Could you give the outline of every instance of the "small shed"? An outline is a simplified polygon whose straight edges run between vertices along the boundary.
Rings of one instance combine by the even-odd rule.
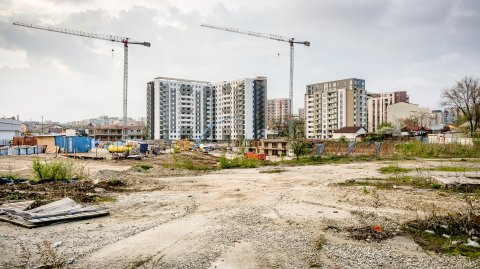
[[[332,138],[335,139],[339,139],[344,136],[346,140],[351,141],[356,141],[357,137],[360,137],[368,132],[367,131],[364,127],[343,127],[333,132],[333,134]]]
[[[56,135],[38,135],[40,136],[36,136],[37,144],[39,146],[46,146],[45,153],[56,153],[56,148],[55,139]]]

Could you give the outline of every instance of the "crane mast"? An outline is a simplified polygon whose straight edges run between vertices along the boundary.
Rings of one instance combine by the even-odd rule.
[[[143,42],[131,41],[126,37],[117,36],[113,35],[97,34],[81,31],[62,28],[46,26],[41,26],[28,23],[21,22],[15,21],[13,25],[42,30],[84,37],[115,42],[123,43],[124,47],[124,66],[123,89],[123,115],[122,120],[124,127],[122,130],[122,140],[126,140],[127,136],[127,132],[126,128],[127,124],[127,103],[128,94],[127,96],[128,82],[128,44],[142,45],[148,47],[151,45],[149,42]]]
[[[206,24],[201,24],[202,27],[205,27],[220,30],[242,34],[263,38],[289,43],[290,49],[290,66],[289,89],[289,96],[290,102],[289,100],[290,105],[289,110],[289,137],[292,138],[293,136],[292,112],[293,110],[293,87],[294,65],[294,44],[302,44],[306,46],[310,46],[310,41],[298,41],[293,38],[289,38],[278,35],[272,34],[266,34],[245,30],[241,30],[236,28],[224,27],[217,26]]]

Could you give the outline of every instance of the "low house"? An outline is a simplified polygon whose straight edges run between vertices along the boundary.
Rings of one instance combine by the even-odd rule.
[[[366,128],[362,127],[343,127],[333,132],[332,140],[333,139],[341,139],[343,136],[346,140],[351,141],[355,141],[359,138],[366,134],[367,132]]]
[[[19,136],[21,131],[21,122],[17,120],[13,119],[0,118],[0,146],[2,146],[9,145],[11,140],[12,141],[14,136]]]

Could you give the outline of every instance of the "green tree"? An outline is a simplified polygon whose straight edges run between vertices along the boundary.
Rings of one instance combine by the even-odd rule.
[[[470,136],[474,137],[476,132],[479,127],[480,117],[480,83],[478,78],[464,77],[462,80],[456,81],[456,83],[452,88],[446,89],[442,92],[442,96],[443,100],[442,105],[448,107],[452,107],[458,109],[463,115],[466,120],[469,124],[469,128]]]
[[[304,155],[307,151],[307,149],[306,145],[303,141],[299,141],[297,140],[291,142],[292,149],[296,157],[297,161],[298,161],[300,156]]]

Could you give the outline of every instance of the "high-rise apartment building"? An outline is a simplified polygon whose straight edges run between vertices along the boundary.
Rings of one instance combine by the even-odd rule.
[[[327,139],[332,138],[334,131],[343,127],[349,126],[360,126],[365,127],[367,124],[367,94],[365,88],[365,80],[353,78],[312,84],[306,86],[305,105],[305,131],[307,138],[314,138]]]
[[[266,121],[266,97],[267,81],[265,77],[249,78],[213,84],[209,82],[159,77],[147,83],[147,131],[150,139],[176,140],[181,139],[194,139],[199,138],[205,129],[212,124],[216,124],[205,139],[218,140],[245,140],[259,139],[265,137]]]
[[[299,119],[304,121],[305,119],[305,109],[303,108],[299,108],[298,113],[298,115]]]
[[[213,108],[212,104],[214,99],[212,86],[209,82],[179,79],[173,78],[159,77],[147,83],[147,133],[149,133],[149,138],[154,139],[173,140],[191,138],[198,138],[206,127],[213,122]]]
[[[267,79],[264,77],[257,77],[255,78],[247,78],[238,80],[221,82],[214,85],[216,112],[217,124],[213,134],[215,140],[251,140],[265,138],[265,132],[267,121]],[[233,119],[221,122],[222,119],[229,119]]]
[[[390,92],[375,94],[376,93],[368,94],[367,108],[368,116],[368,132],[375,132],[381,124],[387,122],[387,107],[392,104],[402,102],[409,103],[409,97],[406,91],[397,91],[395,92]]]
[[[268,115],[267,120],[269,128],[271,128],[274,126],[287,126],[290,110],[290,99],[288,98],[279,98],[277,99],[268,99]]]

